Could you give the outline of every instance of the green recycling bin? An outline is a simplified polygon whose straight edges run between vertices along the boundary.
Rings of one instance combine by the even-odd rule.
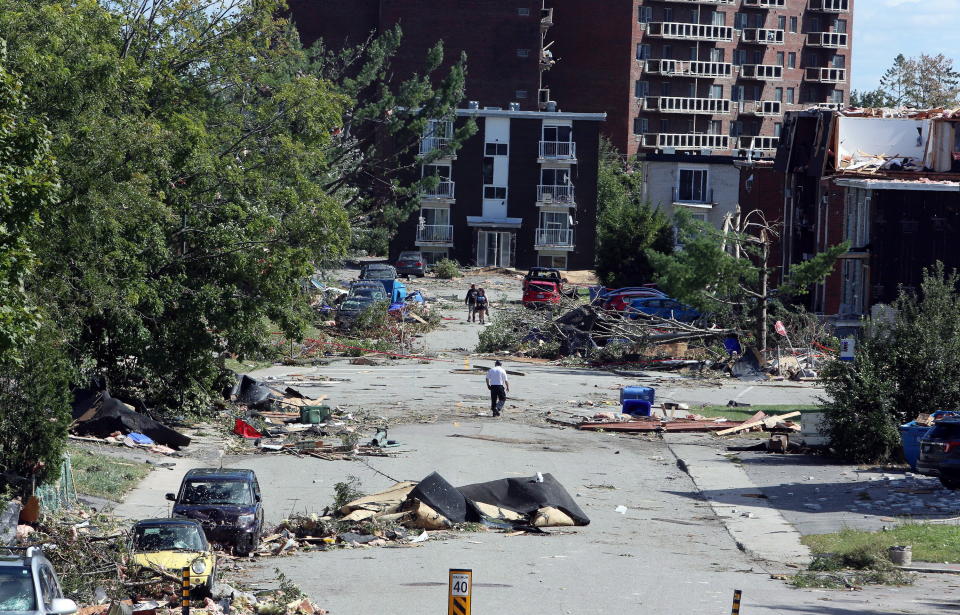
[[[303,406],[300,410],[300,423],[311,424],[317,424],[325,421],[331,416],[331,408],[326,405],[321,405],[317,406]]]

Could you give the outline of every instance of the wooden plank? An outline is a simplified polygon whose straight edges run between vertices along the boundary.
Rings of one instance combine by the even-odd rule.
[[[716,435],[721,436],[740,432],[762,425],[767,426],[767,421],[773,421],[771,426],[775,426],[777,422],[800,415],[799,411],[792,412],[782,415],[778,415],[750,422],[750,421],[740,424],[740,425],[716,432]]]

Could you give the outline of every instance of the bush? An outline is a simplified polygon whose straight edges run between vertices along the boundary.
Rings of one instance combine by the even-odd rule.
[[[461,272],[457,262],[448,258],[444,258],[436,263],[433,270],[436,277],[440,279],[452,279],[461,276]]]

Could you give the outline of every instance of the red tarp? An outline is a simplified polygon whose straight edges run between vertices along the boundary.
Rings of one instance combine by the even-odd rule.
[[[241,419],[236,419],[233,433],[234,433],[243,437],[252,439],[262,437],[262,435],[252,426]]]

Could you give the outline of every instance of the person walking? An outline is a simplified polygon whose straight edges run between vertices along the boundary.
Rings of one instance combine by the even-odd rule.
[[[471,285],[466,295],[465,301],[468,311],[468,322],[474,321],[475,317],[475,311],[477,291],[475,283]]]
[[[477,294],[475,298],[475,312],[479,318],[479,324],[485,324],[485,318],[489,313],[489,302],[484,289],[481,288],[477,290]]]
[[[497,360],[494,367],[487,372],[486,379],[487,386],[491,396],[491,410],[494,417],[499,417],[506,400],[506,395],[509,390],[509,383],[506,371],[503,369],[501,361]]]

